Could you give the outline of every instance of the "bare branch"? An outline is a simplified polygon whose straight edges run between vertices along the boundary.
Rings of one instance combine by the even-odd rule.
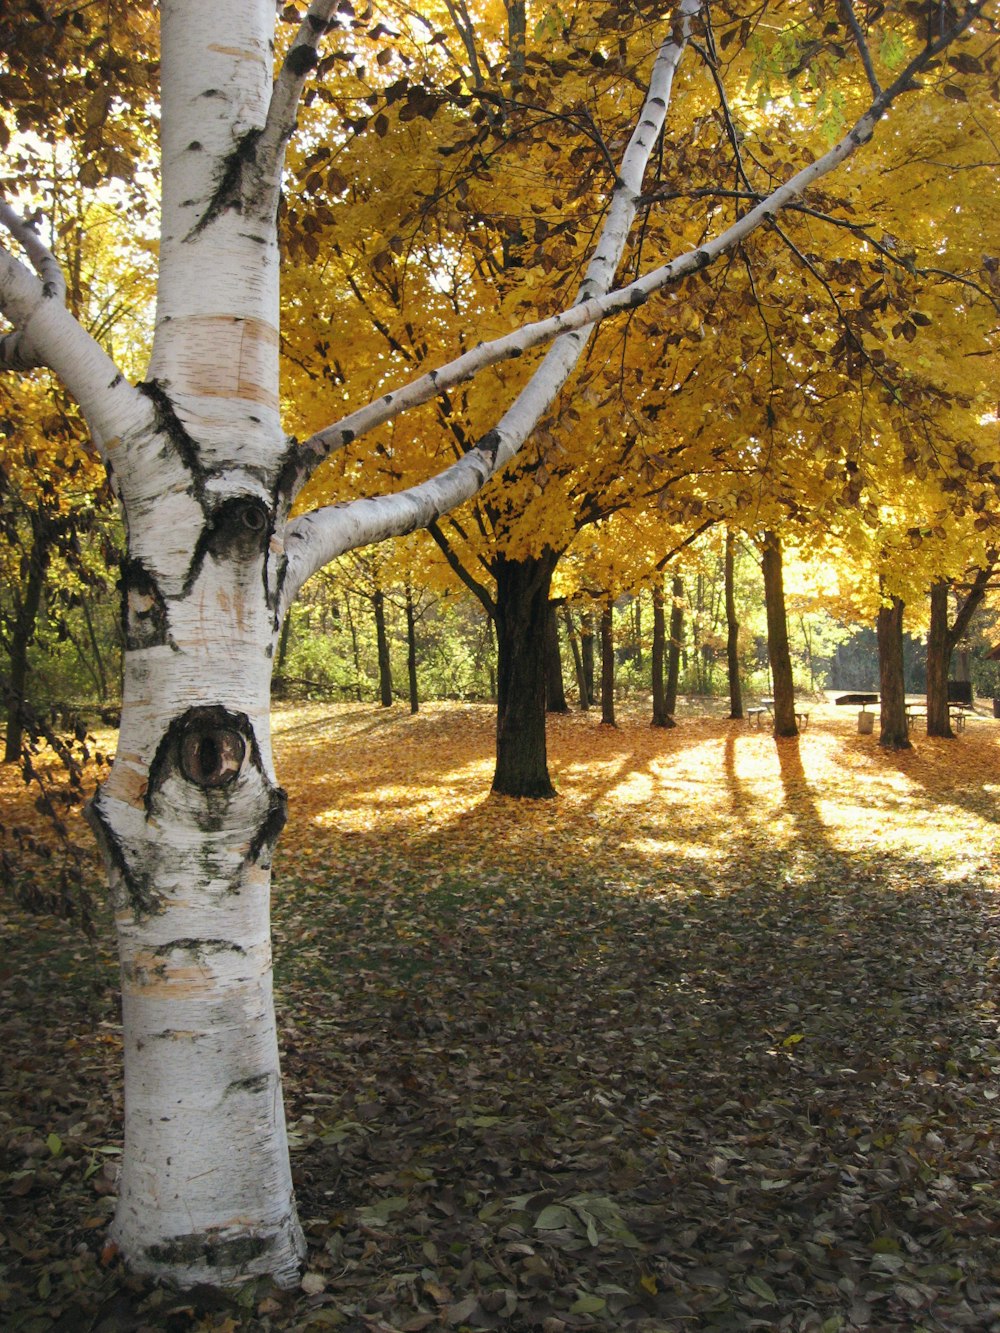
[[[67,285],[62,269],[55,257],[42,241],[32,224],[21,216],[0,196],[0,223],[22,247],[43,285],[43,296],[65,301]]]
[[[875,72],[870,50],[854,9],[853,0],[841,0],[841,4],[847,24],[850,29],[861,59],[873,95],[876,99],[882,95],[882,89]]]

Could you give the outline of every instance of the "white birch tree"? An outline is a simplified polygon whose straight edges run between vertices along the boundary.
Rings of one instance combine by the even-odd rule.
[[[733,227],[616,290],[615,281],[640,200],[647,163],[663,134],[675,70],[697,31],[701,0],[685,0],[653,16],[665,33],[588,272],[571,308],[474,349],[297,444],[282,431],[278,379],[279,243],[276,223],[283,153],[337,0],[313,0],[276,77],[271,74],[276,22],[274,0],[162,0],[162,215],[155,339],[146,381],[133,385],[66,309],[64,281],[50,252],[7,202],[0,210],[9,241],[0,251],[0,307],[11,328],[0,344],[0,363],[14,371],[48,366],[80,403],[121,505],[128,537],[122,579],[126,651],[121,732],[113,769],[90,806],[90,820],[106,860],[119,937],[125,1046],[125,1148],[113,1236],[133,1268],[187,1284],[230,1284],[262,1272],[285,1284],[295,1282],[303,1255],[287,1153],[272,995],[269,897],[271,857],[285,818],[285,797],[273,768],[269,731],[270,667],[283,618],[302,584],[337,554],[424,526],[474,494],[512,458],[566,383],[596,321],[632,308],[708,265],[865,145],[888,108],[953,39],[997,8],[986,0],[953,8],[889,89],[879,87],[851,4],[845,6],[872,88],[871,106],[840,142],[747,211]],[[297,494],[331,452],[489,365],[551,342],[537,373],[489,431],[458,463],[419,487],[289,517]]]

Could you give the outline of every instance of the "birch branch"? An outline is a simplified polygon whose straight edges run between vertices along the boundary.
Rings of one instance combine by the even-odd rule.
[[[256,161],[259,172],[275,191],[279,187],[286,145],[294,132],[298,108],[304,88],[319,60],[318,47],[330,24],[338,0],[313,0],[297,32],[274,83],[266,120],[257,145]]]
[[[23,250],[41,283],[41,298],[56,300],[64,304],[67,288],[65,277],[56,258],[44,244],[32,225],[4,200],[0,197],[0,223]],[[39,353],[27,337],[24,327],[14,320],[15,328],[0,340],[0,366],[14,370],[26,371],[41,367],[44,363]]]
[[[469,379],[490,366],[517,357],[538,346],[644,304],[653,295],[708,266],[781,211],[794,205],[812,185],[838,168],[873,137],[876,125],[897,98],[914,87],[914,79],[988,8],[991,0],[982,0],[969,6],[946,34],[921,51],[890,86],[884,90],[836,145],[773,191],[717,237],[655,269],[627,286],[585,299],[552,317],[529,323],[500,338],[486,342],[350,414],[301,443],[292,464],[293,490],[296,494],[324,459],[364,434]],[[412,497],[447,480],[456,498],[448,507],[463,503],[513,456],[501,448],[493,430],[464,458],[437,478],[401,495]],[[423,512],[422,500],[413,511],[407,501],[403,531],[410,531],[447,511],[439,508],[425,520],[417,516]],[[382,500],[359,499],[349,504],[373,506],[371,517],[385,506]],[[380,540],[395,533],[391,526],[378,535],[358,541]],[[337,514],[348,506],[335,506]]]
[[[117,473],[122,458],[111,459],[118,438],[128,427],[151,419],[150,405],[124,377],[110,357],[63,304],[64,287],[35,275],[0,243],[0,312],[10,321],[14,330],[0,341],[0,369],[20,370],[46,368],[54,372],[80,405],[96,445],[110,473]],[[48,262],[38,253],[37,261],[47,273]],[[39,248],[56,264],[36,235]],[[2,218],[13,236],[8,216]]]
[[[496,426],[463,457],[439,476],[400,495],[363,500],[320,510],[290,523],[287,536],[286,606],[309,575],[348,549],[425,525],[473,495],[514,456],[567,381],[578,362],[596,323],[592,317],[561,330],[534,375]],[[642,185],[649,159],[664,129],[674,76],[690,36],[691,23],[702,0],[680,0],[671,35],[658,52],[639,119],[623,155],[619,176],[597,246],[577,295],[576,311],[603,299],[611,289],[641,200]],[[422,380],[438,383],[440,373],[434,370]],[[441,391],[436,387],[422,402]]]

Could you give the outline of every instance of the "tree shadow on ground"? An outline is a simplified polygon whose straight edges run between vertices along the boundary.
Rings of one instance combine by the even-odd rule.
[[[934,816],[935,788],[852,740],[813,734],[782,744],[721,723],[680,728],[655,741],[633,729],[593,747],[585,728],[557,728],[565,796],[553,804],[494,800],[457,780],[488,762],[488,730],[463,723],[454,735],[440,715],[426,728],[400,720],[377,753],[364,729],[315,733],[315,770],[304,738],[284,756],[301,818],[276,877],[275,926],[279,1009],[297,1188],[310,1244],[310,1289],[285,1295],[262,1289],[224,1307],[159,1298],[98,1259],[114,1185],[100,1148],[114,1145],[119,1105],[117,1030],[64,1003],[78,965],[58,923],[9,919],[2,991],[7,1058],[3,1080],[7,1325],[34,1329],[253,1328],[596,1330],[991,1328],[1000,1317],[1000,1203],[997,1191],[998,982],[996,865],[958,877],[986,816],[957,806],[938,860],[904,850],[909,823]],[[859,801],[880,835],[849,823],[846,788],[870,775]],[[348,798],[361,786],[370,798],[363,821]]]

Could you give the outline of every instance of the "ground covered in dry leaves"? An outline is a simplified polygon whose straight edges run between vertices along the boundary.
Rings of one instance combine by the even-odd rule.
[[[91,949],[70,927],[3,908],[0,971],[0,1322],[5,1330],[339,1329],[346,1333],[433,1330],[906,1330],[1000,1329],[1000,880],[994,842],[1000,799],[1000,722],[977,720],[954,742],[917,738],[913,753],[887,754],[837,710],[819,708],[797,742],[718,718],[686,718],[674,731],[653,731],[639,717],[612,731],[581,715],[552,720],[549,745],[558,800],[530,804],[489,797],[494,716],[488,707],[432,705],[414,719],[394,709],[307,706],[276,714],[276,753],[292,806],[274,883],[277,983],[297,1195],[311,1251],[301,1289],[280,1293],[259,1282],[231,1295],[159,1291],[126,1276],[102,1234],[113,1204],[120,1128],[119,1037],[110,936]],[[18,799],[9,771],[1,778],[8,815]]]

